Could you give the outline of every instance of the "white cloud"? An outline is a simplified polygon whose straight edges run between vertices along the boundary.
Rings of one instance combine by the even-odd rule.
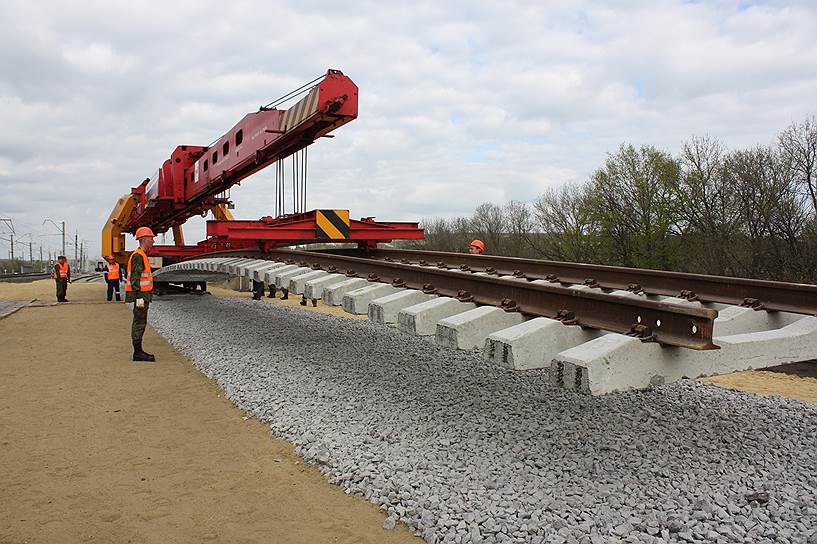
[[[114,71],[125,71],[130,63],[129,59],[123,58],[115,54],[110,44],[92,43],[81,45],[69,45],[63,48],[63,56],[68,62],[82,72],[95,72],[102,73]]]

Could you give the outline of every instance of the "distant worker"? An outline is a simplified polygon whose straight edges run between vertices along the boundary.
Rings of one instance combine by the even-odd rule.
[[[107,301],[111,302],[115,293],[116,301],[121,301],[120,286],[120,267],[112,255],[106,257],[107,262],[103,269],[105,280],[107,284]]]
[[[55,280],[56,286],[56,294],[57,302],[68,302],[66,297],[67,293],[67,287],[71,280],[70,266],[67,261],[66,257],[64,255],[60,255],[57,262],[54,267],[52,274]]]
[[[153,281],[149,259],[147,253],[153,247],[154,239],[154,232],[149,227],[141,227],[136,230],[135,236],[139,243],[139,247],[131,253],[127,266],[126,289],[126,303],[134,302],[132,329],[133,361],[155,361],[155,356],[145,352],[142,348],[142,339],[146,326],[149,305],[152,299]]]
[[[260,300],[264,294],[264,286],[263,282],[253,279],[252,282],[252,286],[253,300]]]
[[[484,254],[485,250],[485,244],[481,240],[475,239],[470,244],[469,249],[469,253],[479,255]]]

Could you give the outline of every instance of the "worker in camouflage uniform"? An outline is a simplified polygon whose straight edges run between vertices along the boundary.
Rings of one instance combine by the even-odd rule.
[[[52,272],[52,277],[54,277],[56,285],[56,294],[57,302],[68,302],[66,297],[68,284],[71,282],[70,271],[70,267],[65,256],[60,254]]]
[[[148,308],[152,298],[153,284],[153,278],[147,253],[153,247],[154,239],[154,234],[149,227],[141,227],[136,230],[135,236],[139,242],[139,247],[131,253],[127,266],[126,289],[126,303],[134,302],[132,329],[133,361],[143,361],[150,362],[155,361],[155,356],[145,352],[142,348],[142,339],[147,323]]]

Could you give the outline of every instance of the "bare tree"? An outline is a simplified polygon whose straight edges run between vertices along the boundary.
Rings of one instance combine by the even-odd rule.
[[[486,250],[491,253],[498,254],[504,254],[504,247],[503,238],[508,229],[508,222],[502,207],[492,203],[482,203],[476,209],[470,220],[471,229],[475,237],[479,238],[485,242],[487,246]]]
[[[415,244],[415,247],[421,247],[438,251],[457,251],[457,243],[460,233],[457,232],[456,219],[441,218],[437,217],[423,220],[422,225],[425,231],[425,238],[421,243]]]
[[[741,219],[738,198],[725,173],[724,166],[725,147],[717,140],[707,136],[692,138],[683,145],[680,158],[681,173],[677,195],[679,219],[678,226],[683,231],[685,243],[685,269],[717,274],[732,273],[733,249],[731,242],[739,231]]]
[[[770,279],[793,279],[804,282],[814,277],[815,257],[806,242],[807,233],[813,217],[810,201],[805,193],[799,189],[798,173],[791,163],[783,156],[782,150],[773,150],[772,160],[773,164],[771,173],[772,181],[771,185],[779,195],[769,217],[769,226],[771,246],[771,254],[775,260],[768,267]]]
[[[793,123],[778,135],[778,141],[782,156],[789,163],[796,173],[796,180],[799,187],[809,198],[813,212],[817,213],[817,119],[812,117],[799,124]]]
[[[543,192],[533,204],[533,211],[538,231],[537,235],[531,238],[531,243],[538,256],[549,259],[579,262],[591,262],[596,259],[595,244],[593,236],[594,226],[588,201],[589,189],[588,184],[566,184],[556,188],[549,188]]]
[[[740,275],[765,278],[781,276],[778,241],[775,236],[775,222],[780,221],[784,208],[783,204],[790,201],[791,183],[779,170],[781,165],[774,150],[768,147],[758,147],[753,149],[733,151],[728,155],[725,162],[728,176],[739,200],[739,208],[741,215],[741,236],[734,238],[732,244],[736,251],[736,263]]]
[[[535,228],[533,216],[530,207],[527,203],[511,200],[503,208],[503,212],[506,218],[507,228],[507,232],[505,243],[504,254],[514,256],[524,257],[531,256],[531,238],[534,232]]]

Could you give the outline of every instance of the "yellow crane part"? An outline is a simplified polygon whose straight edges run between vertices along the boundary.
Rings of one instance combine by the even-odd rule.
[[[184,240],[184,236],[183,232],[182,225],[174,225],[172,229],[174,240],[174,244],[177,246],[185,246]]]
[[[102,256],[113,256],[115,260],[121,264],[126,264],[128,258],[129,252],[126,251],[125,236],[122,230],[122,225],[126,224],[137,202],[136,195],[128,194],[123,196],[118,200],[102,230]]]
[[[122,225],[127,224],[133,210],[137,203],[137,195],[129,194],[123,196],[118,200],[102,230],[102,257],[113,256],[116,261],[126,265],[130,252],[126,251],[125,235],[122,230]],[[211,209],[216,220],[234,220],[234,216],[225,204],[219,204]],[[175,246],[184,246],[184,236],[181,224],[172,227]]]
[[[230,211],[225,204],[219,204],[211,210],[216,220],[227,221],[234,221],[234,216]]]

